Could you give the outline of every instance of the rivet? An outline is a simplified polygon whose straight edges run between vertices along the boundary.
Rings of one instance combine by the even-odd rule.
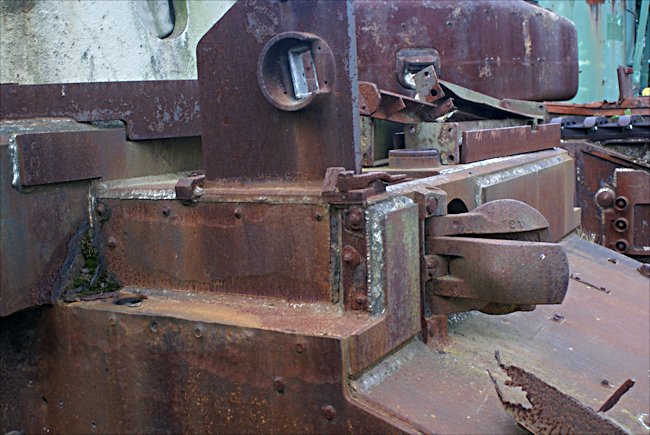
[[[285,389],[286,386],[283,378],[281,377],[275,377],[273,381],[273,388],[279,393],[284,393]]]
[[[117,244],[117,240],[113,237],[109,237],[108,241],[107,242],[107,247],[112,250],[113,250],[116,248]]]
[[[164,206],[166,207],[163,207],[162,212],[163,216],[166,217],[170,216],[171,212],[171,210],[168,206]]]
[[[234,212],[234,216],[238,219],[240,219],[242,216],[242,212],[240,208],[238,207],[237,207]]]
[[[295,349],[297,353],[303,353],[305,349],[304,345],[302,343],[298,343],[295,345]]]
[[[326,405],[321,407],[321,415],[326,419],[330,421],[334,419],[336,415],[336,411],[334,407],[330,405]]]
[[[98,202],[95,207],[95,209],[98,215],[102,216],[104,215],[106,211],[106,207],[104,203],[102,202]]]

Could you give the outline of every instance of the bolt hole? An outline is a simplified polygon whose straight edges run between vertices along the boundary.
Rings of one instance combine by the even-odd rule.
[[[328,83],[327,79],[326,81],[325,79],[324,84],[327,85]]]
[[[455,159],[454,155],[450,155],[449,154],[448,159],[450,162],[454,162],[455,160]]]
[[[454,199],[448,203],[447,210],[448,214],[457,214],[464,213],[468,212],[468,209],[466,205],[461,199],[456,198]]]
[[[195,328],[194,333],[195,337],[197,338],[201,338],[202,336],[202,330],[199,328]]]
[[[150,326],[151,333],[152,332],[154,333],[157,332],[158,326],[156,322],[152,322]]]
[[[427,77],[431,74],[427,71],[425,71],[424,74],[425,77]]]
[[[41,399],[42,403],[46,405],[48,404],[48,401],[46,397],[44,396],[42,396]]]
[[[430,94],[431,96],[436,97],[438,95],[438,91],[434,89],[431,89]]]
[[[621,196],[621,197],[616,198],[615,203],[615,207],[620,210],[622,210],[626,208],[628,204],[628,202],[626,198]]]

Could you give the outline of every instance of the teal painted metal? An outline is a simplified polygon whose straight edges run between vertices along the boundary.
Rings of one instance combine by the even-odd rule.
[[[618,88],[616,68],[620,65],[626,65],[626,8],[633,9],[635,4],[633,0],[603,0],[602,4],[592,1],[588,4],[586,0],[539,0],[539,5],[573,21],[576,25],[578,36],[578,50],[580,70],[578,93],[570,102],[581,103],[596,101],[616,101],[618,97]]]
[[[650,7],[650,0],[642,0],[641,3],[637,32],[635,50],[634,48],[633,66],[634,70],[633,77],[635,88],[639,89],[640,84],[642,86],[641,82],[642,68],[646,70],[646,81],[645,86],[647,86],[647,70],[648,68],[647,59],[645,65],[642,65],[642,59],[644,51],[644,45],[648,45],[648,33],[647,31],[648,15]]]

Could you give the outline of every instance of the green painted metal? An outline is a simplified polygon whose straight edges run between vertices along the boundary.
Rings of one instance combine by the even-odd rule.
[[[642,65],[642,61],[644,50],[644,46],[648,44],[647,29],[648,17],[650,6],[650,0],[642,0],[641,5],[636,37],[636,42],[634,50],[633,65],[634,70],[633,77],[634,84],[636,89],[639,89],[640,85],[642,86],[641,82],[642,68],[647,71],[648,66],[647,59],[645,65]],[[645,86],[647,86],[647,72],[646,73],[646,81]]]
[[[570,102],[581,103],[606,100],[615,102],[618,97],[618,86],[616,68],[620,65],[626,65],[626,7],[634,6],[634,0],[605,0],[601,3],[589,2],[585,0],[539,0],[539,5],[573,21],[576,25],[578,36],[578,50],[580,70],[578,93]]]

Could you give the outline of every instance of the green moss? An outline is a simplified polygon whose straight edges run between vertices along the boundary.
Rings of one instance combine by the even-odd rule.
[[[99,266],[99,252],[93,243],[90,231],[83,236],[81,243],[81,254],[83,258],[83,267],[78,277],[74,278],[63,293],[64,300],[71,301],[87,296],[105,293],[114,291],[120,288],[120,285],[104,273],[91,285],[91,282]]]

